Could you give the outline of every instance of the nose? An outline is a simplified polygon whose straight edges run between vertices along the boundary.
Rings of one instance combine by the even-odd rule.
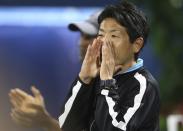
[[[98,37],[98,38],[102,43],[106,43],[104,42],[109,41],[109,36],[106,34],[107,35],[99,36]]]

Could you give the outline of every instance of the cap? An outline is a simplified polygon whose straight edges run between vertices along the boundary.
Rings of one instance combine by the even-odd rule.
[[[102,10],[98,11],[89,16],[89,18],[84,21],[80,22],[74,22],[69,24],[68,27],[71,31],[80,31],[86,34],[91,35],[96,35],[98,32],[99,25],[98,22],[98,17],[102,11],[100,11]]]

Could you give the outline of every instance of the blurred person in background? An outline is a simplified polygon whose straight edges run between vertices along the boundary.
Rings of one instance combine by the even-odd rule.
[[[80,71],[77,78],[73,83],[65,104],[62,109],[62,112],[59,118],[59,122],[60,126],[63,131],[81,131],[85,130],[90,131],[159,131],[159,113],[160,103],[158,83],[148,70],[143,65],[143,60],[139,58],[139,54],[146,42],[149,30],[147,19],[144,13],[133,4],[126,1],[122,1],[115,5],[110,5],[105,8],[99,16],[98,20],[99,24],[99,28],[98,37],[89,45]]]
[[[29,94],[22,90],[17,88],[16,89],[12,89],[9,94],[11,104],[13,105],[11,113],[11,118],[12,116],[13,121],[19,125],[26,127],[37,127],[42,128],[47,131],[58,131],[62,130],[60,129],[58,121],[51,116],[47,110],[45,105],[44,98],[41,93],[36,87],[32,86],[31,89],[33,95]],[[80,38],[79,44],[80,54],[80,61],[82,62],[84,58],[88,45],[92,43],[98,32],[98,15],[99,15],[101,11],[98,11],[94,13],[86,20],[81,22],[69,23],[68,28],[72,31],[79,31],[81,35]]]

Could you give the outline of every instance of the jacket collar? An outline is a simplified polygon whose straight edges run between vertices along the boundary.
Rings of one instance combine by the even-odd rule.
[[[128,73],[136,70],[142,67],[143,65],[143,59],[139,58],[138,57],[136,64],[129,68],[125,71],[119,71],[116,75],[115,73],[115,77],[117,75]]]

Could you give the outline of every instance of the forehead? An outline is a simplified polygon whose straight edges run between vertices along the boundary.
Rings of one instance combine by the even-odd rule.
[[[115,19],[111,18],[107,18],[103,20],[100,25],[99,31],[110,32],[122,32],[126,31],[125,27],[119,24]]]

